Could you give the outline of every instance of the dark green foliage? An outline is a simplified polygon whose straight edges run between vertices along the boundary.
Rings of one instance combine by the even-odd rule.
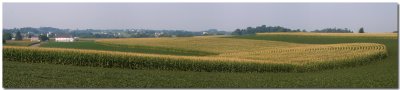
[[[86,67],[66,65],[42,64],[38,63],[29,63],[9,61],[7,60],[3,61],[3,87],[6,88],[398,88],[396,68],[397,64],[393,62],[395,58],[390,58],[385,60],[385,62],[379,62],[375,64],[370,64],[358,67],[343,69],[336,69],[317,72],[293,73],[238,73],[216,72],[199,72],[177,71],[149,70],[137,70],[112,68],[90,67]]]
[[[23,38],[20,31],[17,31],[16,33],[15,40],[22,40]]]
[[[232,31],[232,35],[242,35],[242,30],[240,29],[236,29],[233,33]]]
[[[124,52],[128,52],[147,53],[157,54],[174,55],[193,56],[200,56],[213,55],[217,55],[217,53],[213,53],[209,52],[201,51],[188,50],[175,48],[157,47],[145,46],[133,45],[135,46],[111,44],[94,42],[95,41],[79,41],[77,42],[50,42],[42,44],[41,47],[63,48],[85,49],[96,50],[116,51]]]
[[[242,35],[253,34],[257,33],[270,32],[301,32],[300,29],[294,30],[287,28],[279,26],[268,26],[268,27],[265,25],[261,25],[263,26],[258,26],[254,28],[252,27],[248,27],[245,29],[236,29],[233,33],[232,31],[232,35]]]
[[[24,28],[20,28],[4,29],[3,27],[3,32],[10,33],[15,33],[17,31],[21,31],[19,32],[23,33],[38,34],[51,32],[54,33],[65,33],[69,31],[66,29],[62,29],[50,27],[42,27],[38,28],[28,27],[22,27]]]
[[[13,61],[27,62],[34,63],[47,63],[69,65],[87,66],[104,67],[126,68],[135,69],[148,69],[171,70],[194,71],[217,72],[301,72],[320,71],[320,70],[336,68],[344,66],[357,66],[363,64],[369,63],[386,57],[386,53],[381,53],[376,55],[370,56],[366,56],[360,59],[358,58],[356,59],[327,62],[315,63],[301,65],[287,64],[277,64],[259,63],[242,61],[240,62],[218,61],[213,61],[195,60],[179,58],[179,59],[174,58],[162,57],[136,56],[121,54],[113,54],[116,52],[111,52],[107,53],[103,52],[89,52],[74,50],[60,50],[29,48],[4,48],[4,55],[6,59]]]
[[[291,29],[279,26],[271,26],[261,25],[263,26],[258,26],[254,28],[252,27],[248,27],[245,29],[235,29],[234,33],[233,31],[232,34],[233,35],[243,35],[259,33],[278,32],[307,32],[307,31],[303,29],[304,30],[296,29]],[[340,28],[327,28],[320,30],[315,30],[310,32],[328,33],[353,33],[353,31],[352,31],[347,28],[342,29]]]
[[[359,33],[365,33],[363,28],[362,26],[359,30]]]
[[[90,66],[96,67],[119,68],[142,69],[172,70],[191,71],[219,72],[267,72],[285,72],[298,71],[295,65],[285,64],[266,64],[246,62],[229,62],[213,61],[191,60],[178,59],[158,57],[136,56],[127,56],[123,54],[100,53],[94,52],[83,52],[72,50],[45,51],[41,50],[30,49],[26,49],[4,48],[4,58],[11,61],[16,61],[32,63],[46,63],[67,65]]]
[[[39,37],[37,37],[41,40],[39,41],[48,41],[50,39],[45,35],[39,35]]]
[[[12,38],[12,34],[10,33],[3,33],[3,39],[7,40],[11,40]]]
[[[315,30],[310,32],[324,33],[353,33],[353,31],[352,31],[347,28],[342,29],[340,28],[327,28],[320,30]]]

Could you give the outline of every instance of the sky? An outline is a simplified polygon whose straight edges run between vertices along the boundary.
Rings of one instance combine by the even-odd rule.
[[[3,3],[3,28],[39,27],[53,27],[65,29],[155,29],[199,31],[211,29],[215,29],[227,31],[232,31],[238,28],[243,29],[250,26],[252,27],[264,25],[271,26],[281,26],[293,29],[305,29],[309,31],[317,29],[330,28],[348,28],[356,32],[359,28],[364,27],[365,32],[391,32],[397,30],[397,3]]]

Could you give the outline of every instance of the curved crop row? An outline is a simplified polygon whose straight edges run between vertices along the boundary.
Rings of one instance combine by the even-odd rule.
[[[71,49],[49,48],[37,48],[5,46],[3,50],[5,60],[39,63],[48,63],[85,66],[110,67],[140,69],[180,70],[189,71],[206,71],[210,72],[214,71],[237,72],[295,72],[316,71],[325,69],[338,68],[342,66],[355,66],[360,65],[381,59],[387,56],[386,48],[384,45],[371,43],[357,43],[353,44],[318,45],[302,47],[284,48],[262,51],[241,53],[223,54],[216,56],[186,56],[164,55],[153,54],[133,53],[108,51],[88,50]]]

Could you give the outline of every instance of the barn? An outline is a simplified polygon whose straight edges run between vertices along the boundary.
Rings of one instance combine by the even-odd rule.
[[[70,35],[56,35],[55,40],[57,42],[73,42],[76,40]]]

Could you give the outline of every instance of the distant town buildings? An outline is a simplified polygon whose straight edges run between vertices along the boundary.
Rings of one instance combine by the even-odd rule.
[[[49,32],[45,35],[50,38],[50,37],[54,37],[56,35],[54,33],[50,32]]]
[[[16,37],[16,32],[22,33],[18,36],[22,36],[23,39],[30,39],[30,37],[34,36],[38,36],[40,40],[39,34],[40,35],[47,36],[51,41],[55,40],[56,36],[56,34],[65,34],[70,35],[74,37],[87,38],[138,38],[171,37],[190,37],[194,36],[215,35],[226,35],[231,33],[229,32],[223,31],[219,31],[216,29],[210,29],[206,31],[197,31],[175,30],[162,30],[140,29],[104,29],[106,30],[100,29],[84,29],[80,30],[78,29],[74,30],[66,29],[62,29],[50,27],[41,27],[37,28],[27,27],[22,27],[24,28],[19,28],[3,29],[3,33],[10,34],[8,40],[12,40],[11,39]],[[57,40],[62,41],[66,41],[68,40],[64,37],[57,36]],[[72,40],[71,37],[67,37],[69,41],[76,41],[76,39]]]
[[[161,32],[155,32],[154,35],[157,39],[158,38],[163,34],[163,32],[159,33]]]

